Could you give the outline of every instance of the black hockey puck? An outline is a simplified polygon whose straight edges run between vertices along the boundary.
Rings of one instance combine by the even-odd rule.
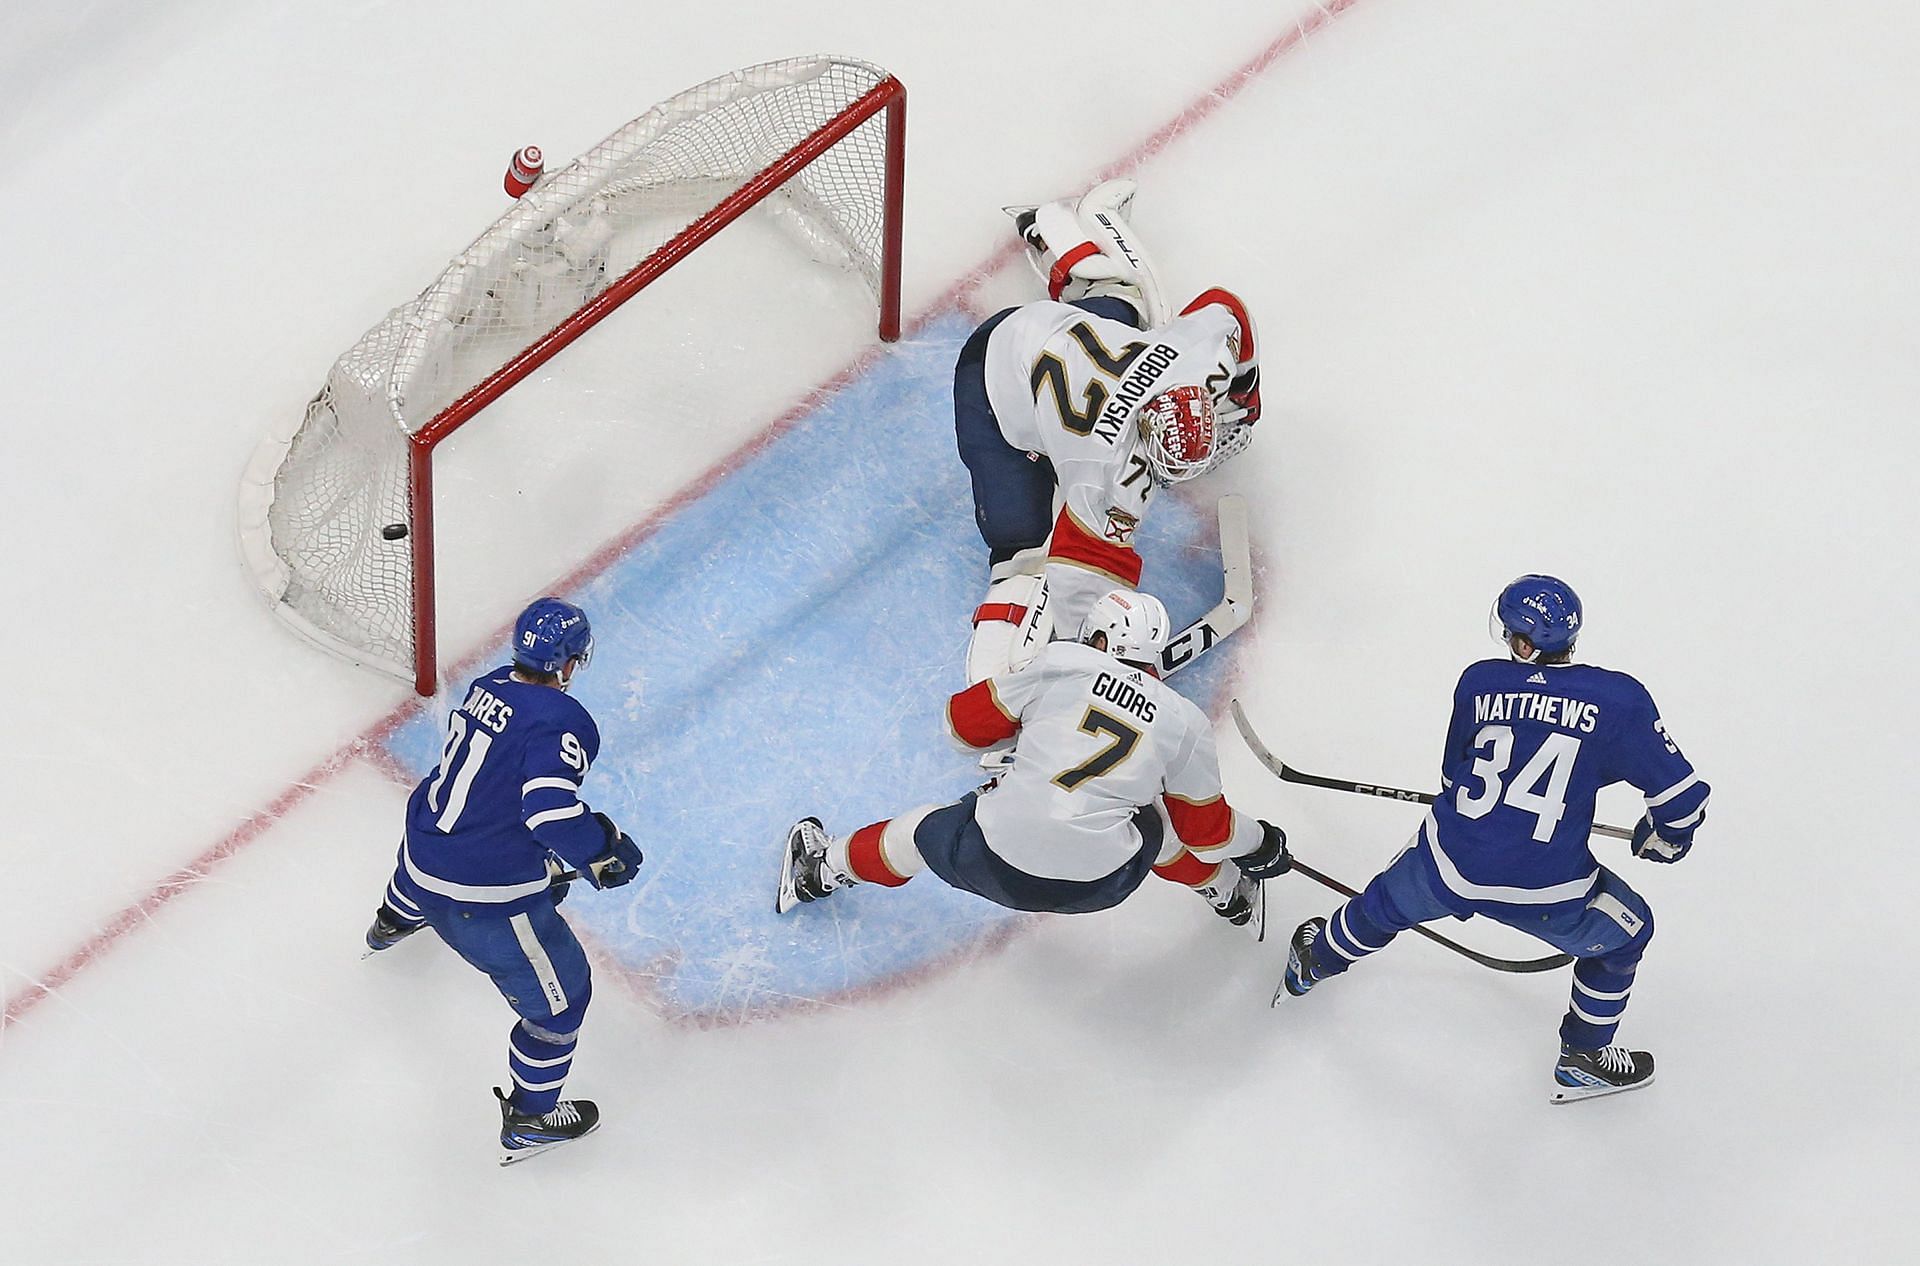
[[[408,535],[408,527],[402,523],[391,523],[381,528],[381,534],[385,540],[400,540]]]

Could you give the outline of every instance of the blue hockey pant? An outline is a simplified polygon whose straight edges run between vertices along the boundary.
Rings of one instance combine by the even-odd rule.
[[[1653,916],[1645,900],[1618,876],[1603,867],[1593,892],[1586,899],[1541,906],[1467,900],[1445,889],[1434,863],[1417,839],[1360,893],[1334,912],[1315,955],[1319,975],[1339,974],[1354,962],[1385,947],[1399,933],[1417,924],[1449,915],[1462,918],[1478,914],[1526,932],[1575,957],[1570,1005],[1560,1029],[1562,1043],[1578,1049],[1597,1049],[1611,1043],[1627,1004],[1639,961],[1654,932]]]

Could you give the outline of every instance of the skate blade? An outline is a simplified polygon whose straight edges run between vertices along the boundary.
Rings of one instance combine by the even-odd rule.
[[[1266,920],[1264,882],[1256,883],[1252,914],[1246,927],[1257,943],[1263,943],[1265,938]]]
[[[582,1134],[573,1138],[555,1140],[517,1149],[502,1148],[497,1161],[501,1167],[509,1166],[548,1152],[596,1132],[601,1122],[597,1122]]]
[[[1597,1084],[1574,1087],[1562,1085],[1556,1081],[1550,1102],[1556,1104],[1570,1103],[1603,1096],[1637,1090],[1651,1084],[1656,1074],[1650,1073],[1644,1080],[1624,1085]]]

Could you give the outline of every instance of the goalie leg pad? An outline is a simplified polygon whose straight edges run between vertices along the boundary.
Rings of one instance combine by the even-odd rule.
[[[1051,636],[1051,623],[1044,576],[1012,569],[994,580],[976,611],[966,659],[967,680],[970,685],[986,678],[1004,674],[1025,666]],[[1033,552],[1028,552],[996,567],[996,573],[1010,564],[1032,560]],[[1038,556],[1044,561],[1044,550]]]
[[[1143,302],[1142,310],[1149,324],[1158,326],[1171,319],[1172,311],[1158,282],[1149,258],[1128,218],[1137,187],[1132,180],[1115,179],[1097,185],[1080,198],[1076,207],[1076,216],[1088,239],[1096,244],[1103,257],[1114,263],[1117,278],[1131,285],[1139,294]]]
[[[1029,258],[1054,301],[1071,302],[1090,297],[1114,297],[1127,303],[1149,324],[1163,324],[1171,314],[1151,267],[1126,216],[1136,190],[1134,182],[1125,179],[1105,181],[1076,200],[1058,200],[1033,207],[1008,207],[1030,252]]]

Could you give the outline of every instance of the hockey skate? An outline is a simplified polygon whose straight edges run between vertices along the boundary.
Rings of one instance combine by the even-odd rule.
[[[829,838],[818,818],[806,817],[797,822],[790,828],[787,836],[779,888],[776,898],[776,913],[784,914],[799,904],[819,900],[846,884],[848,879],[835,873],[828,864],[826,855]]]
[[[1249,877],[1229,864],[1224,864],[1213,882],[1195,889],[1211,904],[1216,914],[1238,927],[1246,927],[1259,943],[1264,941],[1264,886],[1261,881]],[[1228,883],[1230,870],[1233,882]]]
[[[363,957],[385,950],[417,932],[426,925],[422,922],[409,922],[403,920],[384,903],[378,909],[374,920],[367,930],[365,936],[367,950]]]
[[[1290,940],[1288,962],[1283,981],[1284,991],[1293,996],[1303,996],[1320,980],[1331,974],[1321,970],[1316,951],[1319,940],[1325,933],[1327,922],[1325,918],[1316,916],[1300,924]],[[1277,1003],[1280,993],[1276,991],[1273,1002]]]
[[[1555,1085],[1550,1102],[1564,1103],[1641,1088],[1654,1079],[1654,1060],[1650,1053],[1612,1046],[1596,1050],[1576,1050],[1563,1045],[1555,1069]]]
[[[598,1128],[600,1116],[597,1106],[590,1100],[562,1100],[548,1113],[536,1115],[513,1111],[508,1095],[496,1086],[493,1092],[499,1102],[502,1118],[499,1163],[503,1166],[515,1163],[586,1135]]]

